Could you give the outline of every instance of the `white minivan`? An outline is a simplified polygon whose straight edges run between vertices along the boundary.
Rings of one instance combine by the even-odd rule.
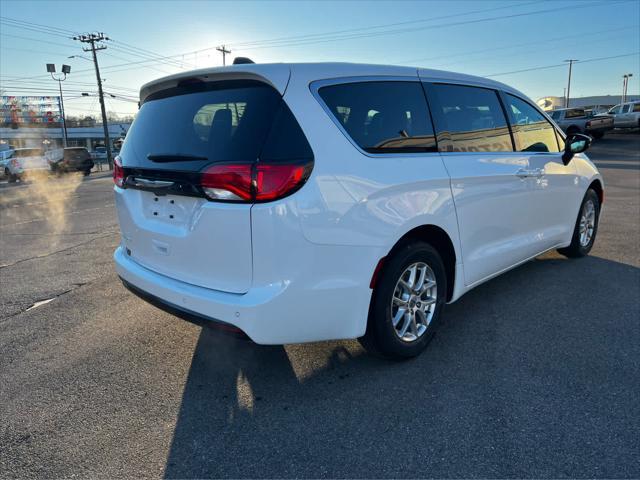
[[[238,329],[259,344],[282,344],[358,337],[368,349],[389,357],[412,357],[422,351],[440,323],[445,303],[453,302],[474,287],[552,248],[572,258],[586,255],[594,244],[603,197],[603,183],[599,172],[584,154],[591,138],[581,135],[566,136],[538,107],[519,91],[495,81],[456,73],[404,67],[334,63],[316,64],[244,64],[177,74],[144,85],[140,94],[141,108],[117,159],[114,173],[116,205],[122,240],[114,255],[118,273],[127,288],[148,301],[182,317],[212,320],[225,328]]]

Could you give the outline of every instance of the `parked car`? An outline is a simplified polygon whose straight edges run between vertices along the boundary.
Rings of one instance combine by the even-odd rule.
[[[8,176],[9,172],[8,164],[14,153],[14,148],[6,148],[1,150],[0,151],[0,178],[4,178]]]
[[[44,157],[44,152],[39,148],[16,148],[13,153],[6,163],[5,168],[5,175],[8,179],[9,183],[14,183],[19,180],[23,180],[27,177],[36,173],[45,173],[49,171],[49,166]]]
[[[52,170],[57,173],[76,172],[83,172],[85,176],[89,175],[94,165],[92,158],[88,150],[84,147],[66,147],[68,148],[54,150],[47,152],[46,156]]]
[[[615,128],[636,128],[640,127],[640,101],[636,101],[632,102],[628,102],[614,106],[606,113],[613,118]]]
[[[368,349],[390,357],[409,357],[421,353],[440,324],[445,306],[476,286],[553,248],[570,257],[587,256],[596,238],[604,185],[597,169],[584,154],[592,139],[580,134],[566,137],[535,104],[519,91],[496,81],[467,75],[415,68],[332,63],[314,64],[238,65],[181,73],[146,84],[141,90],[141,107],[114,166],[114,189],[122,242],[113,255],[117,271],[125,286],[145,300],[186,318],[202,318],[240,330],[259,344],[282,344],[358,337]],[[523,291],[535,291],[535,286],[523,284]]]
[[[597,139],[602,138],[606,133],[614,128],[614,124],[612,119],[606,115],[594,115],[589,113],[582,108],[565,108],[551,111],[551,116],[556,123],[568,134],[585,133]]]

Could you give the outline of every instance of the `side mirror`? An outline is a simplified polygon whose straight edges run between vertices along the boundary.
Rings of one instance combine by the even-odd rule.
[[[574,134],[568,136],[565,141],[565,149],[562,158],[564,164],[567,165],[571,160],[575,154],[581,153],[585,151],[591,146],[592,138],[586,135],[580,134]]]

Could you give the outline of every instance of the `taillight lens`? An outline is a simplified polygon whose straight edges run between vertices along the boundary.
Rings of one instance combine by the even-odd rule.
[[[311,164],[238,164],[214,165],[208,168],[202,173],[201,186],[207,197],[213,200],[240,201],[270,201],[286,196],[302,186],[311,173]]]
[[[252,194],[251,184],[252,174],[252,164],[235,164],[233,165],[214,165],[210,167],[202,173],[201,186],[205,193],[210,199],[217,200],[252,200]]]
[[[292,165],[286,164],[282,165],[264,164],[258,164],[256,168],[256,192],[255,199],[258,201],[267,201],[276,199],[286,195],[295,189],[299,188],[308,176],[306,173],[307,167],[303,165]]]
[[[115,185],[119,187],[123,187],[125,179],[124,169],[123,169],[121,161],[120,156],[116,156],[114,159],[114,163],[113,178]]]

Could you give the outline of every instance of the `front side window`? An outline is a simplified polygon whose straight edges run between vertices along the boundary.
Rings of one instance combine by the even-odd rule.
[[[432,109],[438,130],[438,145],[440,151],[449,152],[509,152],[513,150],[509,129],[496,92],[489,89],[465,86],[441,84],[435,84],[428,87],[430,96],[434,101]]]
[[[506,106],[512,126],[516,150],[522,152],[558,152],[558,144],[555,129],[539,111],[523,100],[509,94],[505,94]]]
[[[629,112],[631,108],[631,104],[626,104],[628,105],[624,105],[622,112],[623,113],[627,113]]]
[[[436,151],[436,142],[423,89],[419,82],[399,81],[370,81],[326,86],[319,89],[318,93],[334,117],[358,146],[368,153],[412,153]]]

